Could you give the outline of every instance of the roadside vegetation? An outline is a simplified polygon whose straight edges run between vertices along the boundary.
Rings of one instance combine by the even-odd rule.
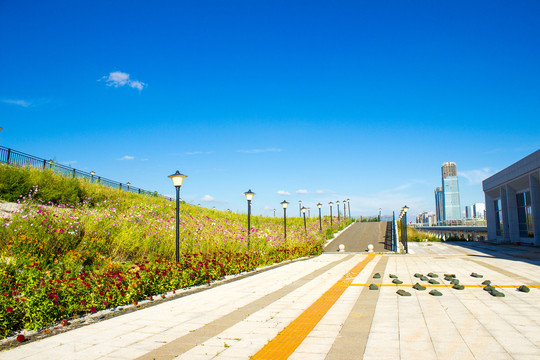
[[[67,178],[50,171],[0,165],[0,200],[19,202],[19,210],[9,218],[0,218],[0,335],[6,336],[12,335],[23,329],[40,329],[60,321],[105,309],[133,303],[179,289],[213,281],[229,274],[235,274],[282,261],[321,253],[326,239],[349,224],[348,220],[333,219],[334,229],[329,229],[330,218],[323,219],[323,232],[319,231],[319,218],[307,218],[307,233],[302,218],[294,217],[287,218],[287,242],[283,237],[283,218],[252,216],[248,252],[247,215],[209,209],[184,203],[180,204],[180,262],[175,262],[175,203],[161,198],[124,192],[77,179]]]

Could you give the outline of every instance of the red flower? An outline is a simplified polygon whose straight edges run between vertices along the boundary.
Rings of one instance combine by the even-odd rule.
[[[108,305],[108,301],[104,301],[103,303],[106,307]]]
[[[67,326],[69,324],[67,319],[63,319],[61,322],[62,327],[63,326]]]
[[[93,305],[90,310],[92,312],[90,313],[95,313],[97,311],[95,307]]]
[[[6,313],[10,313],[13,312],[13,308],[11,307],[7,307],[6,311],[8,312]]]
[[[5,292],[2,294],[2,295],[6,297],[10,295],[9,294]]]
[[[24,335],[21,334],[17,336],[16,341],[20,343],[24,342],[26,339]]]
[[[85,300],[81,300],[80,304],[81,302],[81,305],[85,306],[83,305],[86,305],[86,301]]]

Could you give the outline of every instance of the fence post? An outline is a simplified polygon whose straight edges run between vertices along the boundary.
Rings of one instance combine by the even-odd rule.
[[[77,170],[73,169],[73,178],[75,178],[75,174],[76,176],[75,171]]]
[[[119,188],[121,191],[122,189],[122,183],[120,183]]]
[[[12,149],[8,148],[7,157],[7,164],[10,165],[10,162],[11,150]]]
[[[45,170],[46,166],[46,161],[44,158],[43,163],[43,170]]]

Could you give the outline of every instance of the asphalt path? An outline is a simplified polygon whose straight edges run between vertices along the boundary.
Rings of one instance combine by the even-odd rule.
[[[345,245],[345,252],[367,252],[369,243],[374,246],[374,252],[389,252],[385,248],[385,241],[387,230],[387,222],[356,222],[326,246],[325,253],[334,253],[338,251],[340,243],[341,244]]]

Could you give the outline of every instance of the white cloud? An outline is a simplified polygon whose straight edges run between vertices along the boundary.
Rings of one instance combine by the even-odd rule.
[[[277,193],[279,195],[289,196],[291,195],[290,192],[283,190],[278,190]]]
[[[491,169],[486,167],[486,168],[472,170],[466,171],[460,171],[459,170],[458,175],[467,179],[469,183],[469,185],[474,185],[481,184],[483,180],[492,175],[492,173]]]
[[[73,165],[77,163],[78,162],[73,160],[71,161],[64,161],[60,163],[67,166],[69,166]]]
[[[296,194],[309,194],[309,191],[305,189],[300,189],[296,191]]]
[[[195,151],[191,152],[186,152],[183,154],[188,155],[196,155],[207,154],[211,154],[214,152],[210,151],[205,151],[207,152],[199,151]]]
[[[269,206],[265,206],[264,205],[263,210],[273,210],[276,208]]]
[[[122,157],[117,159],[118,160],[122,161],[127,160],[133,160],[136,158],[133,156],[126,155]]]
[[[283,149],[275,148],[269,148],[265,149],[259,149],[241,150],[237,150],[237,152],[242,153],[257,153],[276,152],[281,152],[282,150]]]
[[[28,107],[32,105],[32,103],[28,101],[24,100],[18,100],[6,99],[2,99],[4,100],[0,100],[4,103],[16,105],[23,107]]]
[[[140,92],[147,84],[137,80],[131,80],[129,74],[118,71],[114,71],[116,72],[111,72],[108,76],[104,76],[98,81],[105,80],[108,86],[117,87],[115,88],[121,87],[126,85],[133,88],[138,89]]]
[[[215,202],[215,198],[210,195],[206,194],[208,195],[204,195],[200,200],[200,201],[207,202]]]

